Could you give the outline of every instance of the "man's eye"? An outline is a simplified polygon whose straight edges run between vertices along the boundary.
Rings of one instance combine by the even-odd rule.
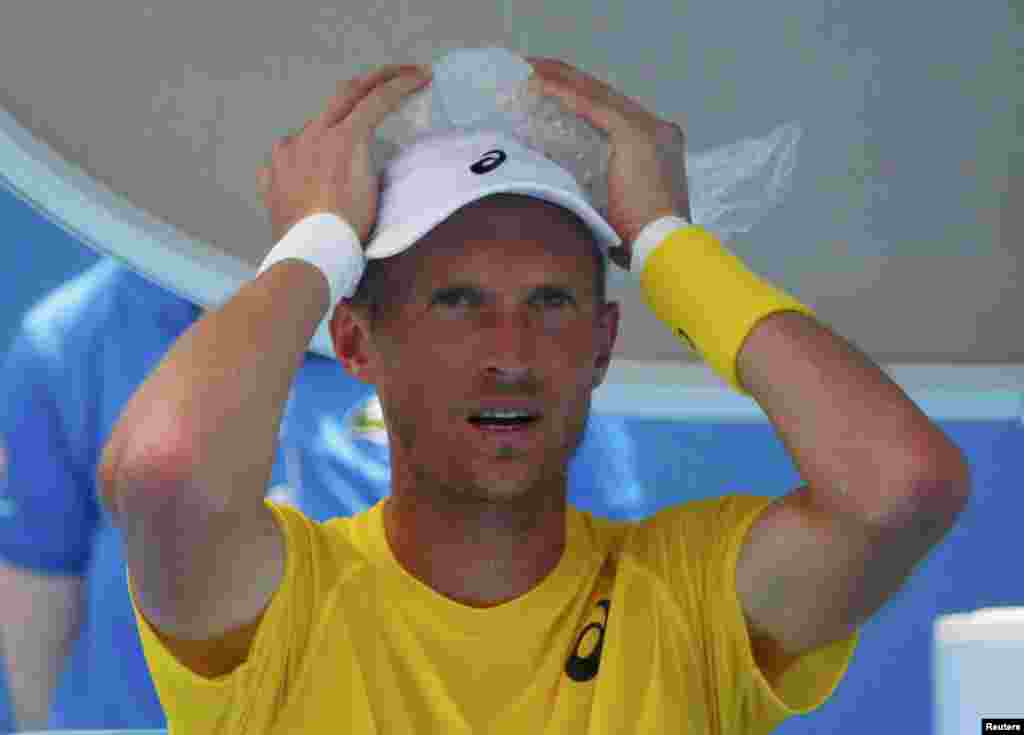
[[[461,291],[459,292],[449,292],[441,294],[436,297],[436,301],[445,304],[453,304],[465,297],[468,297],[468,292]]]
[[[468,292],[462,291],[443,293],[436,297],[436,301],[445,304],[455,304],[463,298],[472,295]],[[568,295],[562,292],[544,292],[542,295],[547,302],[554,302],[570,303],[571,299]]]

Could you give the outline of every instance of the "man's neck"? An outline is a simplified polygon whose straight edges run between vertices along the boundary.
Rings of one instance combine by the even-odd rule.
[[[439,502],[413,502],[393,494],[384,502],[383,517],[387,540],[394,557],[407,572],[443,596],[470,607],[492,607],[522,596],[537,586],[554,570],[564,554],[566,533],[566,500],[564,496],[532,508],[495,503],[446,506]]]

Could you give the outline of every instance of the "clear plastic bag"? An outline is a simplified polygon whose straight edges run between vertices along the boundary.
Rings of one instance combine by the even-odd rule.
[[[539,96],[526,89],[532,67],[522,58],[503,48],[455,49],[433,65],[433,82],[415,94],[399,110],[387,116],[378,127],[371,153],[378,173],[404,148],[434,134],[457,130],[500,129],[569,170],[588,197],[592,206],[606,219],[608,202],[607,171],[611,151],[607,135],[564,107],[556,98]],[[724,238],[731,234],[749,231],[768,210],[777,205],[788,192],[796,159],[796,147],[802,132],[799,123],[789,122],[760,138],[749,138],[700,153],[686,153],[681,137],[658,141],[664,159],[673,163],[669,168],[677,177],[686,177],[693,220]]]

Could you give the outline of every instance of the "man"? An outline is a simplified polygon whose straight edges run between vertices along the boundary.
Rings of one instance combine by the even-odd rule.
[[[969,493],[969,476],[959,450],[869,361],[815,320],[807,307],[746,271],[709,232],[689,225],[685,192],[675,192],[657,154],[658,135],[681,133],[598,80],[564,63],[530,58],[539,86],[610,135],[609,221],[599,219],[567,172],[500,132],[475,131],[429,140],[400,156],[379,183],[367,155],[373,129],[430,75],[393,66],[342,84],[321,116],[275,147],[265,195],[277,241],[255,280],[183,336],[131,400],[111,435],[99,473],[105,500],[126,536],[129,583],[144,650],[171,727],[192,733],[337,732],[767,732],[791,714],[810,712],[830,696],[853,654],[859,626],[900,586],[915,564],[951,528]],[[565,468],[609,364],[618,328],[618,305],[600,302],[594,261],[605,256],[640,276],[646,301],[660,318],[697,347],[721,376],[760,401],[808,482],[780,500],[738,495],[676,506],[638,523],[601,521],[566,504]],[[318,524],[287,507],[265,502],[257,490],[270,470],[274,431],[298,358],[329,310],[335,351],[349,373],[376,386],[391,441],[392,494],[365,514]]]
[[[26,312],[0,369],[0,587],[0,660],[0,733],[26,729],[108,729],[165,728],[167,723],[145,662],[127,590],[122,537],[98,499],[95,477],[101,450],[124,404],[179,336],[199,318],[202,310],[140,276],[111,257],[103,259],[49,293]],[[333,359],[307,352],[292,385],[268,491],[270,500],[291,503],[305,515],[319,521],[369,510],[390,492],[387,433],[377,428],[379,405],[371,386],[346,374]],[[605,517],[631,517],[646,510],[613,417],[593,417],[570,471],[570,498]]]

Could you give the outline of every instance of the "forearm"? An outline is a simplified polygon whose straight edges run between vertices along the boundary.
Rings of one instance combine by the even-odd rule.
[[[47,723],[53,692],[77,634],[80,620],[82,577],[41,575],[0,562],[0,589],[4,590],[4,603],[0,612],[0,651],[9,698],[18,729],[43,729]]]
[[[329,295],[327,281],[312,264],[290,259],[276,265],[245,285],[224,305],[202,317],[178,339],[155,370],[132,396],[113,430],[104,453],[105,477],[113,478],[113,503],[118,504],[125,471],[135,472],[159,465],[176,464],[175,473],[186,472],[190,485],[209,491],[213,509],[228,508],[235,502],[232,493],[263,492],[272,470],[277,434],[289,390],[309,342],[328,309]]]
[[[48,719],[51,699],[59,673],[69,653],[70,639],[57,640],[51,631],[31,641],[25,641],[25,646],[6,637],[0,644],[0,653],[3,657],[10,701],[16,726],[20,730],[45,728]]]
[[[967,487],[967,465],[960,450],[867,356],[818,321],[798,312],[777,312],[759,321],[744,342],[738,357],[737,368],[741,382],[764,410],[817,499],[833,511],[874,518],[897,517],[914,508],[921,488],[936,488],[949,493],[950,508],[957,508]]]

